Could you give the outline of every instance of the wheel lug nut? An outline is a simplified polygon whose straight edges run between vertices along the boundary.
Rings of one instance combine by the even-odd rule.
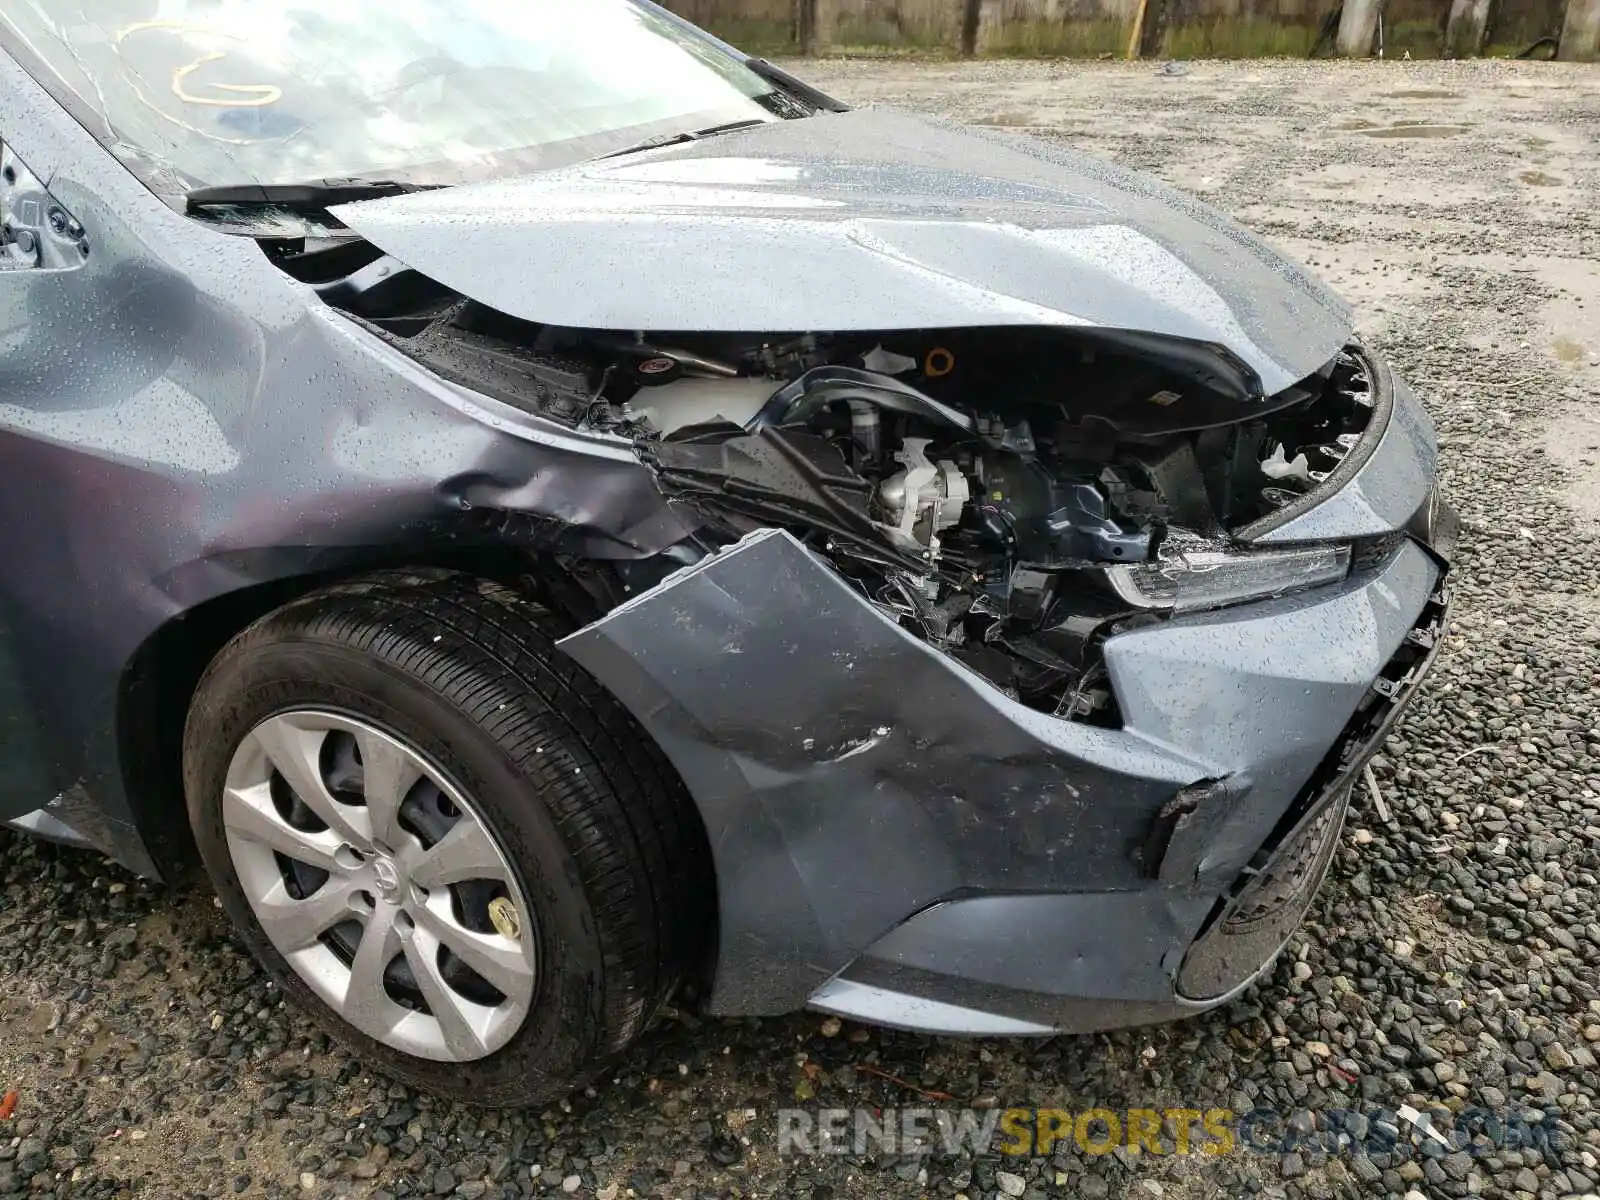
[[[512,901],[505,897],[497,897],[488,903],[488,914],[491,922],[499,934],[514,942],[520,939],[520,914]]]
[[[347,871],[353,871],[359,869],[365,862],[365,858],[360,851],[350,845],[342,845],[335,853],[333,857],[335,864]]]

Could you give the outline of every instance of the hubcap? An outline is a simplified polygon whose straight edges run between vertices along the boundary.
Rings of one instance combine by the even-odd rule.
[[[431,1060],[462,1062],[486,1057],[510,1041],[530,1012],[535,981],[537,941],[522,894],[507,859],[470,803],[415,750],[369,724],[340,714],[303,710],[268,717],[249,732],[231,759],[223,799],[224,828],[237,877],[265,934],[300,977],[353,1027],[389,1047]]]
[[[392,858],[381,856],[373,859],[372,868],[375,883],[382,897],[392,903],[398,902],[401,879],[398,867]]]

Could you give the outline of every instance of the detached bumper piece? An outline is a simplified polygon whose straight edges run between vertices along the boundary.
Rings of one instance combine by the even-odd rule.
[[[1178,991],[1184,998],[1205,1001],[1228,995],[1258,974],[1298,926],[1324,880],[1336,848],[1351,794],[1359,775],[1417,691],[1432,664],[1447,623],[1448,593],[1440,586],[1352,719],[1346,730],[1283,823],[1218,908],[1186,956],[1178,978]]]
[[[1268,852],[1262,865],[1249,873],[1235,896],[1226,901],[1200,938],[1190,948],[1178,977],[1178,990],[1185,998],[1202,1001],[1223,997],[1253,978],[1275,955],[1300,922],[1325,877],[1337,845],[1351,791],[1344,786],[1334,794],[1320,796],[1314,809],[1305,815],[1275,849]]]

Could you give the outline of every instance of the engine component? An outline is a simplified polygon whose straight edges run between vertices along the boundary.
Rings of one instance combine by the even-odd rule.
[[[646,342],[642,334],[635,334],[631,342],[616,338],[594,338],[595,346],[635,359],[635,368],[664,359],[676,365],[681,374],[696,374],[712,379],[738,379],[739,368],[730,363],[688,350],[681,350],[671,346],[654,346],[653,342]]]
[[[773,389],[772,380],[759,378],[715,379],[684,377],[672,381],[641,389],[626,408],[625,415],[648,419],[652,428],[664,436],[669,436],[684,428],[718,421],[742,426],[752,419],[770,397]]]
[[[1149,529],[1126,530],[1108,514],[1104,497],[1094,485],[1087,483],[1071,483],[1054,489],[1062,504],[1042,519],[1042,528],[1056,547],[1087,551],[1080,556],[1101,561],[1121,561],[1138,562],[1148,557],[1151,539]]]
[[[640,348],[654,358],[659,357],[668,359],[676,363],[688,374],[719,378],[732,378],[738,376],[738,368],[730,364],[676,348],[650,346],[641,343]]]
[[[848,404],[851,416],[851,435],[865,460],[875,460],[879,457],[881,424],[879,410],[875,405],[863,400],[850,400]]]
[[[1149,557],[1151,538],[1150,528],[1126,526],[1109,514],[1104,495],[1095,483],[1058,477],[1038,461],[998,452],[988,452],[982,458],[984,495],[978,506],[978,520],[991,535],[1008,546],[1013,559],[1038,564],[1065,564],[1077,561],[1138,562]]]
[[[636,382],[642,387],[653,387],[672,382],[681,377],[683,373],[681,365],[674,359],[664,356],[644,359],[635,365]]]
[[[920,365],[917,359],[889,351],[880,344],[861,357],[863,365],[868,371],[891,376],[903,374],[916,369]]]
[[[829,404],[854,399],[865,401],[886,409],[918,416],[969,433],[975,428],[972,418],[896,379],[869,371],[840,366],[819,366],[809,370],[773,394],[771,400],[748,427],[752,429],[806,422]]]
[[[1271,479],[1288,481],[1299,485],[1300,490],[1306,490],[1314,482],[1307,457],[1304,453],[1297,454],[1292,460],[1287,459],[1283,446],[1277,445],[1270,456],[1260,463],[1262,473]]]
[[[944,460],[934,463],[926,457],[925,450],[931,439],[907,437],[894,458],[905,468],[884,481],[878,495],[891,519],[889,523],[903,538],[928,547],[940,532],[959,523],[970,494],[967,479],[952,461]]]

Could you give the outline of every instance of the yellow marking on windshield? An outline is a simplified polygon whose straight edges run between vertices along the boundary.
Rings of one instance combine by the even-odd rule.
[[[133,34],[147,30],[161,29],[181,33],[191,33],[222,38],[235,41],[242,41],[241,37],[212,28],[200,23],[175,20],[153,20],[132,23],[119,29],[115,36],[114,40],[119,43]]]
[[[187,103],[218,107],[262,107],[274,104],[283,98],[283,90],[275,85],[215,83],[208,85],[216,90],[240,94],[232,97],[202,96],[189,92],[184,85],[184,79],[204,65],[225,59],[226,52],[214,51],[188,64],[174,69],[171,76],[171,89],[176,96]],[[149,30],[163,30],[179,34],[195,34],[232,40],[242,40],[234,36],[196,23],[173,20],[157,20],[132,23],[117,31],[114,41],[119,44],[134,34]]]
[[[222,107],[260,107],[274,104],[282,98],[282,89],[274,85],[266,84],[247,85],[220,83],[210,85],[218,90],[231,92],[253,94],[252,98],[223,98],[198,96],[188,92],[183,85],[184,78],[205,64],[226,58],[225,52],[213,52],[190,64],[175,69],[172,74],[172,91],[181,99],[189,103]]]

